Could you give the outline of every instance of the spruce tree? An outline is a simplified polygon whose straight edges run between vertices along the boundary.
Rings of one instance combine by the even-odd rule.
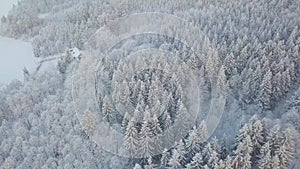
[[[191,162],[189,164],[189,168],[192,169],[198,169],[202,168],[203,164],[203,158],[201,153],[196,153],[193,157]]]
[[[265,75],[262,82],[261,86],[260,101],[261,105],[263,110],[270,110],[271,108],[271,104],[273,91],[272,78],[272,73],[269,69]]]
[[[293,135],[291,130],[289,128],[284,131],[283,136],[280,142],[280,146],[278,150],[276,151],[276,155],[278,155],[279,161],[279,166],[282,168],[288,168],[288,167],[294,156],[294,151],[295,148]]]
[[[169,158],[168,167],[170,169],[181,169],[182,165],[181,167],[180,159],[180,155],[176,149],[173,149],[172,155],[170,159]]]
[[[170,157],[169,158],[170,155],[167,149],[164,149],[162,153],[162,156],[160,160],[160,167],[161,169],[165,169],[166,168]]]
[[[139,146],[138,133],[137,129],[135,128],[135,124],[133,119],[131,119],[128,123],[124,136],[124,146],[131,158],[133,158],[137,155],[137,151]]]

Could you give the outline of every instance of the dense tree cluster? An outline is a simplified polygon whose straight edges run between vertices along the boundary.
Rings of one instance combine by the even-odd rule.
[[[100,28],[116,18],[139,12],[155,11],[173,14],[187,20],[198,28],[207,36],[205,40],[196,37],[194,43],[201,44],[200,56],[196,55],[190,48],[170,37],[162,35],[137,35],[116,44],[111,50],[108,56],[100,56],[100,65],[95,78],[96,56],[91,54],[79,62],[73,62],[68,50],[58,63],[58,69],[27,76],[25,83],[13,82],[0,90],[0,168],[117,168],[152,169],[156,168],[219,169],[249,169],[253,168],[266,169],[287,169],[296,155],[294,139],[298,137],[290,127],[300,131],[300,120],[299,91],[292,96],[290,101],[285,104],[285,110],[276,109],[283,98],[290,95],[299,78],[300,49],[299,16],[300,6],[297,0],[281,0],[225,1],[221,0],[205,1],[179,1],[155,0],[151,1],[131,0],[116,4],[106,1],[86,0],[55,0],[50,2],[45,0],[23,0],[18,3],[7,16],[1,17],[1,33],[11,37],[28,39],[32,41],[35,57],[45,57],[64,52],[65,48],[75,46],[82,49],[91,36]],[[289,124],[283,126],[274,125],[271,129],[255,116],[240,129],[233,146],[229,146],[226,139],[220,141],[216,138],[208,139],[206,122],[200,120],[198,124],[190,124],[192,111],[191,100],[196,99],[196,93],[189,82],[190,69],[201,89],[204,99],[211,94],[216,84],[217,95],[227,95],[243,109],[247,109],[249,105],[255,105],[260,112],[250,112],[249,114],[257,113],[259,117],[280,118]],[[128,153],[129,158],[123,158],[104,151],[90,139],[99,121],[108,122],[111,126],[118,125],[124,137],[123,146]],[[73,76],[78,78],[74,81],[92,80],[96,86],[88,86],[88,93],[94,90],[99,110],[87,109],[80,113],[83,119],[77,119],[73,98]],[[132,55],[144,46],[174,52],[172,57],[160,53],[157,58],[147,55]],[[183,138],[177,140],[177,134],[189,131]],[[163,142],[155,137],[165,134]],[[188,31],[186,37],[194,37]],[[171,129],[175,124],[176,134]],[[122,59],[128,54],[132,58]],[[172,148],[167,148],[167,144],[173,144]],[[238,123],[234,118],[230,123]],[[235,133],[228,133],[232,138]],[[227,129],[221,129],[226,133]]]
[[[95,120],[90,112],[86,112],[86,124],[80,124],[76,116],[71,101],[71,91],[65,89],[69,82],[56,70],[50,70],[47,72],[38,74],[22,84],[14,82],[1,90],[1,104],[0,109],[3,113],[1,117],[0,136],[0,142],[1,146],[0,153],[0,168],[78,168],[105,168],[111,159],[113,160],[111,155],[103,151],[93,142],[88,139],[88,134],[86,128],[93,129],[91,120]],[[84,131],[82,127],[86,127]]]
[[[184,140],[180,140],[170,151],[165,150],[163,154],[155,161],[151,160],[151,165],[149,162],[145,162],[145,168],[150,165],[157,166],[152,168],[166,168],[179,169],[183,168],[190,169],[204,169],[208,168],[215,169],[250,169],[254,168],[265,169],[273,169],[277,168],[284,169],[289,167],[291,159],[294,155],[295,148],[293,135],[291,129],[281,130],[279,125],[276,125],[268,132],[263,121],[259,120],[254,116],[249,123],[245,124],[240,130],[240,132],[237,136],[234,148],[229,148],[224,137],[221,146],[219,140],[215,138],[207,142],[200,139],[206,131],[199,130],[195,127],[191,130],[188,136]],[[135,168],[140,167],[140,164],[136,164]],[[190,147],[192,142],[194,146]]]
[[[51,2],[31,0],[26,0],[21,2],[10,12],[8,16],[2,18],[3,28],[4,33],[14,37],[28,36],[32,41],[34,48],[34,52],[37,57],[46,57],[54,54],[63,52],[65,47],[76,46],[82,49],[84,44],[96,30],[107,23],[114,18],[137,12],[154,11],[158,11],[170,13],[183,17],[192,22],[209,37],[218,53],[219,60],[224,63],[224,69],[232,89],[232,94],[239,98],[241,105],[255,104],[259,104],[263,110],[269,110],[273,108],[276,102],[285,96],[289,91],[295,82],[299,73],[299,19],[298,21],[299,2],[295,0],[289,1],[282,0],[264,1],[241,1],[237,2],[231,1],[215,1],[211,3],[204,1],[194,2],[190,1],[188,2],[180,1],[172,3],[164,0],[157,0],[152,2],[142,1],[136,2],[134,0],[112,5],[107,2],[73,0],[75,1],[59,1]],[[47,13],[46,18],[37,16]],[[28,33],[28,29],[36,32],[32,34]],[[23,13],[31,13],[26,15]]]

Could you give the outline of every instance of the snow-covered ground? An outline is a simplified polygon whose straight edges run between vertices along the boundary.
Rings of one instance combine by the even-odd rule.
[[[23,80],[23,68],[26,67],[31,73],[36,67],[36,65],[34,61],[34,57],[31,44],[27,42],[24,42],[19,40],[15,40],[10,38],[0,37],[0,83],[4,84],[8,83],[14,79]]]
[[[18,0],[0,0],[0,16],[7,15],[7,14],[11,8],[12,8],[13,4],[17,4]]]
[[[36,65],[34,62],[34,57],[31,44],[30,43],[3,37],[0,36],[0,84],[6,84],[13,80],[14,79],[23,80],[23,72],[22,70],[25,66],[30,72],[35,69]],[[12,5],[17,3],[17,0],[0,0],[0,16],[7,15],[8,11],[12,8]]]

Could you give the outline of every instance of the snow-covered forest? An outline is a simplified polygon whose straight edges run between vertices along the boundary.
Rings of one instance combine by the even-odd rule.
[[[296,0],[177,0],[173,1],[161,0],[127,0],[123,1],[73,0],[22,0],[10,10],[8,15],[1,18],[0,35],[32,42],[35,57],[45,63],[50,60],[57,59],[57,66],[33,72],[24,71],[24,82],[14,81],[0,89],[0,168],[8,169],[13,168],[23,169],[32,168],[54,168],[149,169],[300,169],[300,22],[300,1]],[[71,49],[81,49],[75,56]]]

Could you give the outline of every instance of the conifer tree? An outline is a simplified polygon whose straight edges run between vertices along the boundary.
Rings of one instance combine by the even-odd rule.
[[[173,149],[172,155],[170,159],[169,158],[168,167],[170,169],[181,169],[182,165],[181,167],[180,159],[180,155],[176,149]]]
[[[203,158],[201,154],[202,153],[196,153],[193,157],[191,162],[189,164],[189,168],[192,169],[198,169],[202,168],[203,164],[203,159],[201,158]]]
[[[128,123],[130,120],[130,114],[129,116],[128,112],[125,112],[122,122],[121,127],[124,132],[126,131]]]
[[[280,161],[278,155],[275,155],[272,159],[271,161],[272,169],[280,169]]]
[[[92,134],[93,132],[96,128],[96,117],[91,111],[87,110],[84,114],[82,122],[83,129],[89,134]]]
[[[237,148],[234,152],[235,156],[233,158],[233,168],[236,169],[240,168],[245,169],[251,169],[251,155],[253,151],[253,147],[250,136],[248,136],[240,142],[238,143]]]
[[[182,139],[180,139],[176,146],[176,149],[177,151],[180,155],[180,162],[181,164],[185,164],[186,162],[186,157],[185,159],[186,152],[185,145]]]
[[[139,164],[135,164],[134,168],[132,169],[142,169],[142,168]]]
[[[232,157],[231,156],[227,156],[225,163],[225,165],[224,169],[232,169],[233,168],[232,163]]]
[[[113,119],[113,112],[111,103],[108,97],[106,95],[103,99],[102,111],[103,117],[106,121],[110,123]]]
[[[192,130],[190,130],[189,134],[186,140],[187,153],[191,156],[192,156],[197,152],[200,150],[200,138],[199,140],[197,129],[195,125]]]
[[[129,154],[131,158],[135,157],[136,154],[137,156],[137,151],[139,146],[138,133],[137,129],[135,128],[135,124],[133,119],[131,119],[128,123],[124,136],[124,144],[125,148]]]
[[[219,164],[219,155],[216,151],[216,150],[213,149],[209,159],[208,160],[207,165],[211,168],[218,168]]]
[[[279,149],[280,143],[280,127],[281,129],[280,125],[276,124],[278,125],[273,126],[267,137],[267,140],[270,147],[271,155],[272,156],[274,156],[276,151]]]
[[[153,141],[152,137],[154,136],[153,131],[152,129],[150,119],[151,121],[150,113],[148,108],[145,109],[145,114],[143,120],[140,135],[140,152],[142,157],[144,158],[148,158],[153,155],[152,154],[155,148],[154,149]]]
[[[223,136],[221,143],[220,155],[220,159],[225,160],[226,160],[226,156],[227,157],[229,152],[228,151],[226,136]]]
[[[294,140],[292,132],[289,128],[284,131],[283,136],[280,142],[280,146],[278,150],[276,151],[276,155],[278,155],[279,163],[280,168],[288,168],[289,165],[293,158],[294,154]]]
[[[145,165],[145,169],[154,169],[155,168],[153,162],[152,161],[152,157],[150,157],[152,156],[148,157],[147,161],[147,165]]]
[[[160,160],[160,168],[162,169],[166,168],[170,157],[169,158],[170,155],[167,149],[164,149],[162,153],[162,156]]]
[[[207,135],[207,128],[206,123],[203,119],[203,121],[201,121],[200,126],[199,124],[198,131],[199,143],[204,143],[206,140],[208,136]]]
[[[262,154],[261,153],[262,157],[259,161],[259,169],[272,169],[272,158],[270,154],[270,150],[269,149],[266,153]]]
[[[271,107],[272,95],[273,91],[272,88],[273,90],[272,79],[272,73],[269,69],[265,76],[264,77],[261,85],[260,102],[263,110],[269,110]]]
[[[231,75],[233,72],[235,68],[235,58],[233,54],[234,53],[229,53],[231,54],[227,55],[224,61],[224,66],[225,74],[227,75]]]

